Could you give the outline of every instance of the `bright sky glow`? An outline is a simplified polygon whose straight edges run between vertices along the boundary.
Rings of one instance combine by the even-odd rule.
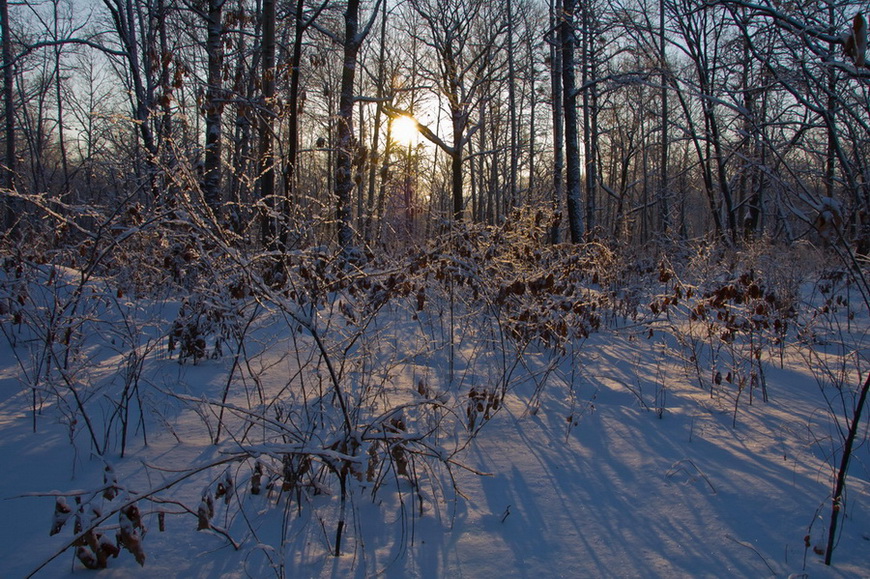
[[[412,117],[403,115],[397,117],[392,120],[392,138],[398,143],[405,146],[415,144],[419,137],[419,132],[417,128],[417,123]]]

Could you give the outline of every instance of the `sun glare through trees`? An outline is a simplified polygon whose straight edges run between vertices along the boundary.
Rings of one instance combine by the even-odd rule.
[[[413,145],[419,141],[420,135],[417,122],[414,118],[406,115],[401,115],[391,120],[391,127],[393,139],[399,144],[404,146]]]

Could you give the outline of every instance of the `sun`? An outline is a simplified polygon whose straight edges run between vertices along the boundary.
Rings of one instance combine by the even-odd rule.
[[[398,143],[405,146],[414,144],[418,141],[419,134],[417,122],[414,118],[406,115],[402,115],[392,119],[392,127],[391,125],[392,138]]]

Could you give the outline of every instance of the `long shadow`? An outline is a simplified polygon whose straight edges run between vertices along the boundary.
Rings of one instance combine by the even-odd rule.
[[[632,394],[600,386],[593,411],[583,417],[565,441],[565,416],[570,410],[565,400],[550,398],[536,415],[521,417],[521,408],[500,414],[485,430],[473,452],[476,460],[498,475],[479,483],[486,507],[479,506],[476,527],[503,542],[488,551],[499,554],[505,576],[694,577],[730,575],[756,577],[803,572],[804,536],[817,506],[828,492],[826,476],[819,476],[819,463],[799,441],[790,440],[788,421],[796,419],[787,404],[741,408],[746,425],[733,430],[729,412],[699,404],[706,395],[670,391],[670,407],[662,420],[639,406]],[[819,566],[811,552],[807,564]],[[460,553],[460,558],[475,556],[469,551]]]

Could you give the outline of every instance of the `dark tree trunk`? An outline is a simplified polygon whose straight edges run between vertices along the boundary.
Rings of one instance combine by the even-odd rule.
[[[565,149],[566,161],[566,196],[569,227],[572,243],[580,243],[584,237],[583,219],[581,201],[581,176],[577,105],[577,92],[575,86],[575,45],[574,16],[577,0],[564,0],[559,25],[559,35],[562,52],[562,70]]]
[[[555,34],[550,43],[550,66],[552,102],[554,157],[553,174],[553,206],[554,218],[550,228],[550,243],[555,244],[560,243],[560,226],[557,218],[564,194],[564,145],[563,112],[562,70],[561,45],[558,38]],[[555,30],[558,23],[559,0],[550,0],[550,21],[551,29]]]
[[[519,137],[516,98],[516,67],[514,51],[514,39],[513,35],[514,23],[513,0],[507,0],[506,4],[507,16],[507,31],[508,85],[508,100],[510,132],[509,138],[510,154],[510,172],[508,176],[509,186],[509,196],[508,207],[515,207],[519,205],[517,176],[519,169]]]
[[[222,201],[221,188],[221,150],[223,97],[222,82],[223,48],[222,8],[225,0],[210,0],[207,18],[207,42],[206,47],[208,58],[208,82],[204,107],[205,119],[205,152],[202,188],[206,204],[216,215],[220,210]]]
[[[360,24],[360,0],[349,0],[345,13],[345,33],[343,45],[343,61],[341,83],[339,98],[337,130],[337,153],[335,174],[336,218],[338,225],[338,244],[346,256],[354,245],[354,233],[352,223],[352,195],[355,183],[354,176],[354,158],[357,152],[357,144],[355,138],[353,124],[354,88],[359,51],[375,20],[380,7],[380,1],[376,4],[368,21],[362,28]]]
[[[354,237],[352,223],[352,195],[354,186],[353,173],[353,164],[356,148],[353,123],[354,85],[360,41],[359,37],[359,0],[349,0],[345,13],[345,35],[343,49],[344,54],[339,98],[337,130],[337,153],[335,175],[336,209],[336,217],[338,228],[338,243],[343,252],[347,253],[353,247]]]
[[[595,218],[597,210],[597,186],[598,178],[597,174],[598,152],[598,116],[597,109],[598,98],[596,78],[597,74],[595,39],[597,32],[597,26],[592,6],[588,2],[583,5],[582,16],[583,63],[582,61],[583,111],[584,170],[586,203],[585,229],[591,233],[596,226]]]
[[[302,53],[302,42],[304,33],[307,28],[303,13],[304,7],[304,0],[297,0],[295,17],[294,38],[290,66],[291,78],[288,99],[288,130],[287,155],[284,173],[285,202],[289,204],[295,203],[296,189],[296,171],[298,160],[299,138],[299,117],[301,113],[300,92],[300,76]]]
[[[11,27],[9,21],[8,4],[7,0],[0,0],[0,18],[2,18],[2,51],[4,90],[5,136],[6,147],[4,164],[2,174],[2,187],[11,191],[15,189],[16,152],[15,106],[14,99],[14,69],[12,61],[11,44]],[[5,210],[4,223],[6,233],[11,232],[16,221],[14,204],[11,200],[7,200]]]
[[[453,130],[453,148],[450,154],[451,166],[451,183],[453,214],[454,220],[459,221],[463,219],[464,201],[464,194],[462,166],[462,142],[465,129],[465,115],[461,110],[452,110]]]
[[[659,0],[659,64],[661,71],[661,144],[659,197],[660,209],[660,231],[667,236],[671,231],[670,209],[668,184],[669,144],[669,113],[668,87],[669,78],[666,51],[665,10],[666,6],[665,0]]]
[[[259,133],[260,145],[258,162],[259,172],[259,185],[260,197],[271,210],[264,219],[263,236],[264,245],[273,250],[283,248],[282,229],[278,223],[283,212],[282,207],[275,197],[275,180],[273,138],[273,113],[275,85],[275,0],[264,0],[262,7],[262,42],[261,47],[262,89],[262,109],[260,113]]]

